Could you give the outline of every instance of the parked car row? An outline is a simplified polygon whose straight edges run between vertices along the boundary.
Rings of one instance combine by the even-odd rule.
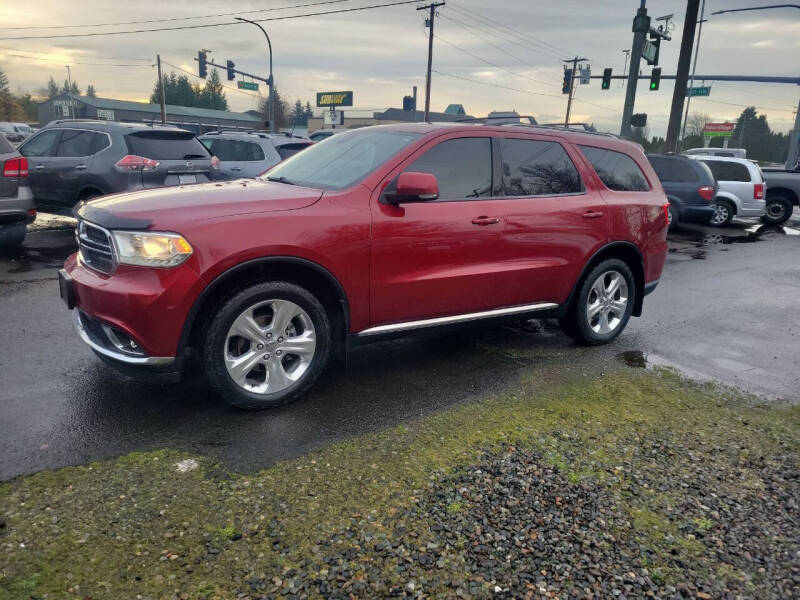
[[[27,224],[33,221],[36,215],[33,198],[28,182],[28,160],[18,152],[4,136],[0,135],[0,248],[15,247],[22,243],[26,234]]]
[[[24,123],[10,122],[0,122],[0,135],[6,138],[9,142],[16,143],[22,142],[23,140],[32,135],[38,130]]]

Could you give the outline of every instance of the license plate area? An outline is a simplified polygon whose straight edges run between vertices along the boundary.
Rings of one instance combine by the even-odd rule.
[[[197,183],[197,176],[194,174],[179,174],[178,176],[179,184],[192,184]]]

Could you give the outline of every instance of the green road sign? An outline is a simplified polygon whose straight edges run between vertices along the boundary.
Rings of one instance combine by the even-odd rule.
[[[711,88],[709,86],[705,87],[697,87],[687,88],[687,96],[709,96]]]
[[[353,106],[353,91],[339,91],[337,92],[318,92],[316,105],[319,107]]]
[[[258,91],[259,87],[258,83],[254,82],[239,80],[237,83],[238,90],[239,89]]]

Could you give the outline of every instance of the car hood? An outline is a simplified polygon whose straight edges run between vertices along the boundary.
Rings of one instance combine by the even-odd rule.
[[[193,221],[212,219],[240,214],[259,213],[299,209],[315,203],[322,195],[321,190],[253,179],[242,179],[233,181],[151,189],[134,192],[110,195],[80,205],[75,212],[77,216],[110,229],[124,229],[172,228]]]

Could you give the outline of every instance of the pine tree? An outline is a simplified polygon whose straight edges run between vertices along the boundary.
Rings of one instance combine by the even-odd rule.
[[[93,84],[89,84],[87,87],[86,92],[86,96],[89,97],[95,98],[96,96],[95,88],[94,88]]]
[[[199,106],[204,108],[220,110],[228,110],[228,106],[223,87],[217,69],[213,69],[210,74],[200,95],[200,101]]]
[[[311,105],[309,101],[307,101],[305,107],[304,111],[305,113],[306,119],[311,118],[314,116],[313,110]]]
[[[73,81],[70,88],[70,93],[75,96],[79,96],[80,94],[80,89],[78,86],[77,82]]]
[[[295,103],[292,112],[292,122],[294,126],[298,126],[302,127],[307,125],[307,120],[302,102],[298,99]]]
[[[0,91],[5,91],[6,93],[9,89],[9,81],[7,76],[4,72],[0,66]]]
[[[52,76],[50,76],[47,86],[47,93],[48,99],[52,99],[56,97],[59,93],[59,89],[57,84]]]

